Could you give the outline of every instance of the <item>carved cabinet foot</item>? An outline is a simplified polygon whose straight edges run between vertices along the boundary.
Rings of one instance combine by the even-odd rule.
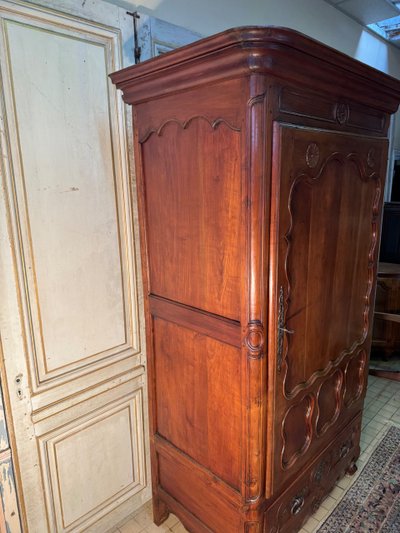
[[[357,466],[355,462],[351,462],[349,466],[346,471],[346,475],[351,476],[355,474],[357,470]]]

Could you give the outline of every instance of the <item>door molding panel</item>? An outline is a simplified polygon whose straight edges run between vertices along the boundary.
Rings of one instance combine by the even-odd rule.
[[[82,417],[75,418],[66,423],[58,425],[38,436],[42,470],[46,473],[44,485],[51,523],[50,531],[69,531],[85,529],[98,521],[99,517],[108,513],[139,491],[144,489],[146,484],[145,461],[144,447],[140,444],[144,441],[143,428],[143,384],[140,379],[130,383],[117,392],[125,394]],[[90,443],[92,451],[90,458],[80,452],[80,439]],[[92,488],[91,479],[94,469],[100,472],[97,476],[98,485]],[[96,444],[99,436],[103,439],[101,445]],[[84,507],[80,500],[87,500]],[[74,469],[70,468],[74,459]]]
[[[40,301],[41,289],[37,277],[37,267],[35,263],[35,245],[32,236],[32,228],[37,230],[30,219],[27,186],[24,174],[24,165],[16,106],[18,102],[15,96],[8,35],[10,22],[9,18],[3,25],[4,48],[7,52],[2,62],[9,67],[3,74],[4,96],[7,110],[13,110],[7,114],[10,136],[8,144],[13,165],[12,173],[8,173],[9,212],[15,211],[13,226],[15,260],[19,267],[20,306],[24,322],[25,341],[30,363],[30,372],[32,391],[36,392],[51,385],[51,381],[57,378],[57,385],[61,381],[65,382],[109,363],[111,357],[113,361],[131,356],[140,355],[140,330],[138,321],[139,309],[138,288],[128,280],[137,279],[131,218],[131,199],[129,184],[125,131],[121,123],[124,119],[124,110],[116,91],[108,84],[109,118],[113,151],[110,155],[113,164],[116,206],[116,215],[118,222],[119,255],[123,288],[121,292],[124,308],[125,333],[115,345],[101,347],[93,353],[79,354],[66,363],[49,367]],[[105,65],[105,74],[121,67],[120,48],[120,31],[100,28],[95,31],[91,27],[89,44],[96,43],[104,49]],[[40,20],[29,21],[29,26],[39,28],[45,32],[57,32],[83,40],[88,33],[85,23],[76,20],[68,29],[62,24]],[[27,22],[24,14],[19,13],[15,18],[19,25]],[[73,187],[64,194],[73,194],[79,187]],[[136,363],[140,364],[140,356]]]
[[[144,329],[135,183],[131,142],[131,118],[107,74],[132,63],[132,22],[125,10],[98,0],[83,4],[73,0],[20,2],[0,0],[0,64],[2,91],[0,95],[0,145],[2,149],[0,165],[0,329],[4,354],[3,369],[4,387],[10,400],[10,417],[16,445],[13,451],[18,467],[17,480],[22,512],[28,531],[80,531],[90,524],[96,524],[96,531],[106,531],[150,498],[148,462],[148,430]],[[134,475],[130,481],[124,478],[124,490],[98,494],[95,504],[87,499],[76,517],[72,517],[68,482],[60,493],[56,467],[56,453],[73,440],[58,445],[59,434],[72,426],[84,436],[92,423],[81,461],[89,467],[93,485],[110,474],[91,466],[90,442],[95,441],[96,424],[91,420],[116,412],[124,402],[124,414],[108,418],[106,435],[115,427],[122,442],[119,446],[104,438],[97,453],[114,454],[116,463],[123,457],[134,466]],[[58,70],[54,78],[46,75],[46,61]],[[71,470],[79,487],[79,468]],[[72,61],[78,56],[83,62]]]
[[[342,167],[351,163],[357,170],[355,178],[367,183],[372,182],[374,186],[373,201],[370,207],[371,235],[369,249],[365,262],[365,269],[368,273],[368,282],[363,295],[364,307],[362,314],[362,327],[358,328],[354,335],[338,353],[335,359],[331,358],[325,366],[315,370],[300,383],[290,386],[288,377],[290,362],[288,358],[289,343],[288,333],[284,331],[285,347],[282,363],[282,369],[285,398],[292,399],[301,391],[307,389],[318,379],[325,376],[340,365],[343,360],[354,354],[356,350],[362,346],[366,340],[369,329],[370,303],[374,276],[372,259],[377,245],[377,229],[379,204],[382,191],[382,181],[379,174],[371,169],[369,163],[361,160],[359,154],[334,151],[327,156],[322,162],[318,162],[319,154],[315,164],[317,172],[313,175],[310,171],[302,172],[294,178],[290,188],[288,199],[289,227],[284,236],[286,248],[286,254],[284,259],[285,285],[285,291],[284,307],[289,325],[291,317],[300,311],[291,309],[291,278],[293,274],[293,268],[291,271],[291,259],[297,255],[294,249],[297,243],[293,238],[293,229],[296,224],[294,217],[294,206],[297,189],[302,185],[311,189],[317,184],[323,182],[329,168],[333,164],[338,164]],[[313,168],[309,161],[309,149],[306,153],[307,166]],[[307,147],[318,147],[314,142]],[[372,147],[368,152],[368,157],[372,150]]]

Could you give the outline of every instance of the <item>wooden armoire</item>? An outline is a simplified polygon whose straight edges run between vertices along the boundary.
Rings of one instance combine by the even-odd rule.
[[[154,519],[158,525],[173,511],[190,532],[245,533],[295,532],[320,503],[340,476],[356,470],[371,334],[382,203],[388,150],[387,134],[390,117],[400,102],[400,82],[290,29],[270,27],[245,27],[232,29],[112,75],[113,82],[122,90],[125,102],[133,105],[136,169],[140,214],[143,277],[146,297],[148,367]]]

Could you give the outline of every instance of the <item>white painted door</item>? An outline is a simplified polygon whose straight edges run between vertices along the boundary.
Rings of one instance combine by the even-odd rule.
[[[29,3],[0,0],[1,135],[0,258],[0,330],[3,353],[3,390],[10,407],[20,505],[26,530],[30,533],[92,531],[97,533],[105,531],[150,498],[147,465],[147,419],[144,345],[135,196],[129,141],[130,119],[107,74],[132,63],[132,21],[124,10],[101,1],[52,0]]]
[[[140,57],[141,62],[187,44],[189,44],[201,38],[201,35],[188,29],[148,15],[143,13],[139,13],[139,18],[137,22],[138,30],[138,44],[141,50]]]

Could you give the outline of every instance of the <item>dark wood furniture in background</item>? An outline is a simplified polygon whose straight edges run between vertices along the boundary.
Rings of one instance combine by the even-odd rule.
[[[289,29],[249,27],[231,30],[112,75],[113,82],[123,91],[124,100],[133,106],[146,310],[154,516],[158,525],[173,511],[191,532],[246,533],[294,532],[317,507],[340,475],[355,472],[370,345],[381,207],[387,156],[387,132],[390,115],[396,111],[400,97],[400,82]]]
[[[379,363],[376,360],[383,355],[387,359],[394,359],[394,355],[398,355],[400,351],[400,264],[394,263],[386,263],[380,262],[378,265],[377,284],[375,305],[372,346],[372,355],[374,359],[370,368],[370,374],[376,375],[389,379],[400,380],[400,365],[396,369],[394,364],[391,365]]]
[[[400,380],[400,363],[397,364],[400,347],[400,202],[388,202],[384,204],[380,252],[374,318],[370,374],[377,375],[390,379]]]
[[[383,212],[382,231],[381,238],[380,255],[379,259],[381,263],[400,264],[400,202],[385,202]]]

